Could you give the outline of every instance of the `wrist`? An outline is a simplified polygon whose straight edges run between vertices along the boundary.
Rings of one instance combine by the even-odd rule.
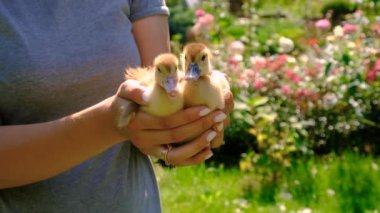
[[[127,127],[130,122],[131,119],[134,118],[136,111],[137,113],[138,106],[135,102],[122,98],[116,95],[112,97],[110,103],[109,107],[113,118],[112,123],[113,128],[118,132],[120,136],[124,138],[124,140],[130,139],[130,136],[129,131]]]
[[[113,104],[115,97],[113,96],[108,98],[97,104],[79,112],[64,118],[63,120],[65,127],[72,130],[66,131],[69,133],[69,137],[78,139],[78,137],[85,141],[91,141],[94,143],[98,143],[103,146],[111,146],[118,143],[128,139],[127,135],[118,130],[116,125],[117,111]]]

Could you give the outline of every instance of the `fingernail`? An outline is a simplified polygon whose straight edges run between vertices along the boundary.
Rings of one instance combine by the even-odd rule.
[[[219,114],[215,117],[214,118],[214,122],[217,122],[215,123],[223,121],[226,117],[227,117],[225,113],[221,113]]]
[[[201,117],[206,115],[210,113],[212,111],[208,108],[206,108],[202,109],[199,113],[199,117],[200,115]]]
[[[206,140],[209,142],[210,142],[216,137],[217,133],[215,131],[211,131],[207,136]]]
[[[223,130],[224,126],[223,122],[222,124],[221,122],[217,127],[217,129],[219,132]]]
[[[213,152],[211,151],[210,150],[209,154],[207,154],[205,158],[206,160],[211,158],[213,156]]]
[[[146,104],[148,101],[148,92],[144,91],[146,92],[143,92],[142,97],[143,100]]]

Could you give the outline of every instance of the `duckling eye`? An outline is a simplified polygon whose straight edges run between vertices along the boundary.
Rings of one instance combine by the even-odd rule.
[[[203,55],[201,59],[203,61],[205,61],[207,57],[206,55]]]
[[[162,72],[160,68],[157,68],[157,71],[161,73]]]

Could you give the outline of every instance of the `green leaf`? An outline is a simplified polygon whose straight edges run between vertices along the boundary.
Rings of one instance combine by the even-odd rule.
[[[344,52],[341,58],[342,61],[345,66],[349,65],[349,63],[351,59],[351,58],[348,52]]]
[[[348,92],[349,95],[351,96],[355,96],[357,92],[357,86],[354,85],[354,86],[349,87]]]
[[[234,108],[236,110],[240,110],[249,111],[250,109],[248,105],[247,104],[247,103],[240,101],[235,101]]]
[[[328,62],[326,65],[324,72],[327,77],[329,75],[331,70],[332,64],[331,62]]]
[[[267,121],[271,123],[275,121],[277,117],[277,114],[275,113],[272,113],[268,114],[262,114],[261,117],[265,119]]]
[[[264,96],[265,97],[255,97],[251,99],[248,100],[247,104],[252,107],[258,107],[264,105],[268,102],[269,98]]]

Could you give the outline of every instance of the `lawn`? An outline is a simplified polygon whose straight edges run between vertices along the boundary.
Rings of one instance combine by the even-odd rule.
[[[221,166],[217,167],[201,165],[190,167],[169,169],[157,166],[156,169],[162,197],[163,212],[187,213],[202,212],[213,212],[217,213],[224,212],[340,212],[378,212],[380,208],[380,174],[379,170],[380,160],[376,158],[360,156],[359,154],[347,153],[341,156],[330,155],[322,158],[294,161],[291,167],[281,172],[282,176],[275,182],[267,181],[255,172],[242,172],[237,169],[226,169]]]

